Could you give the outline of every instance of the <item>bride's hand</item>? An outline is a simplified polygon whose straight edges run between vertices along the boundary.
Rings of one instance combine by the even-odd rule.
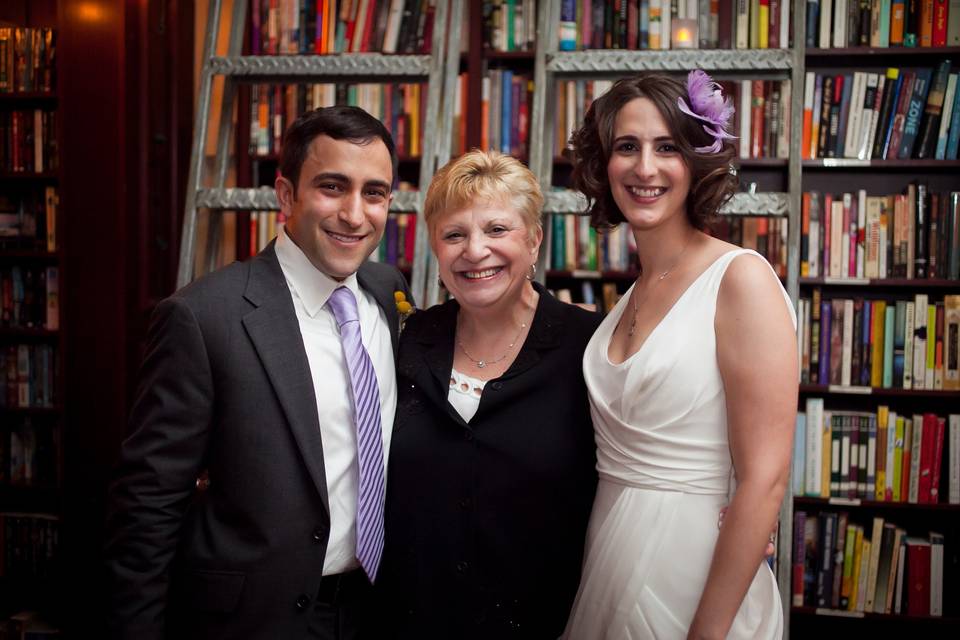
[[[765,556],[769,558],[774,556],[776,551],[775,543],[776,527],[771,532],[765,550]],[[718,523],[718,529],[721,527],[728,507],[723,507],[720,511]]]

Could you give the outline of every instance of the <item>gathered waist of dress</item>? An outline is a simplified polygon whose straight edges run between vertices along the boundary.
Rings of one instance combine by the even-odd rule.
[[[629,488],[638,490],[679,493],[709,496],[720,496],[725,498],[730,495],[732,483],[729,476],[704,476],[692,475],[682,480],[674,478],[658,477],[646,474],[634,472],[628,474],[608,472],[602,469],[598,469],[599,482],[607,482]]]

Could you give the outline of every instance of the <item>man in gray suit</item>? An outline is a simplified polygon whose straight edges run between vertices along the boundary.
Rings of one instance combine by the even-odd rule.
[[[400,330],[394,291],[406,291],[406,282],[394,267],[366,261],[383,235],[398,160],[391,136],[379,121],[356,107],[332,107],[305,113],[286,131],[276,190],[287,224],[276,240],[249,262],[233,264],[200,279],[160,303],[154,314],[127,438],[110,496],[106,549],[110,585],[108,619],[111,636],[123,638],[354,638],[361,632],[382,547],[383,476],[396,402],[394,359]],[[344,318],[336,299],[349,298],[350,318]],[[353,343],[348,345],[348,328],[358,321]]]

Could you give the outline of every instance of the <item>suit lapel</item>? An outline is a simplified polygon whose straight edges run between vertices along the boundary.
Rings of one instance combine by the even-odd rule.
[[[385,314],[390,332],[394,356],[397,355],[399,340],[399,317],[391,283],[375,276],[366,262],[361,265],[357,273],[358,284],[372,295]]]
[[[254,346],[281,405],[300,449],[306,466],[329,514],[328,494],[325,473],[323,449],[312,376],[290,293],[272,244],[251,261],[249,278],[244,297],[256,307],[243,317],[243,324]]]

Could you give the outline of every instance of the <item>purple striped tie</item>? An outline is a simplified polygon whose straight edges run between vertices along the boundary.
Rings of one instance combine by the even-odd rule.
[[[329,298],[328,304],[339,326],[343,350],[350,376],[357,433],[359,472],[359,483],[357,513],[357,545],[356,556],[371,581],[375,581],[383,549],[384,533],[383,513],[385,489],[379,391],[374,368],[362,341],[357,302],[352,292],[347,287],[338,287]]]

